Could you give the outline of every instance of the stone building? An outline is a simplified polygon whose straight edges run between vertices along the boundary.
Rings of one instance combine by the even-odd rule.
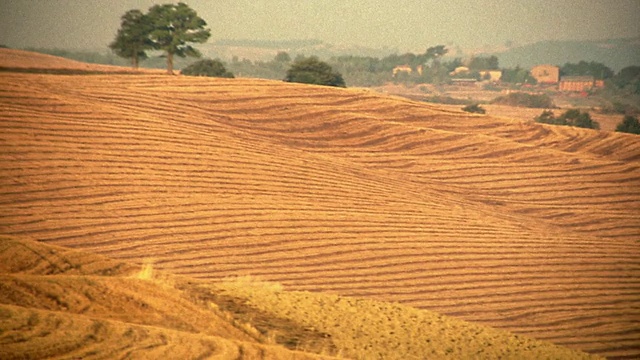
[[[559,82],[559,67],[557,66],[545,64],[546,65],[539,65],[532,68],[530,72],[532,77],[534,77],[539,84],[555,84]]]

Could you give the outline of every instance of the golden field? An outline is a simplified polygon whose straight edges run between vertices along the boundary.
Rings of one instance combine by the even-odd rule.
[[[538,358],[593,359],[597,357],[549,343],[462,321],[424,310],[377,301],[341,297],[319,293],[283,291],[279,285],[248,278],[230,279],[214,284],[157,272],[147,264],[141,267],[86,253],[22,239],[0,236],[0,344],[0,359],[80,358],[85,359],[140,358],[201,359],[319,359],[342,358],[376,359],[447,358]]]
[[[299,300],[316,314],[324,309],[313,297],[318,292],[393,303],[431,311],[602,356],[622,358],[640,357],[640,141],[633,135],[543,125],[525,121],[477,115],[357,89],[339,89],[252,79],[217,79],[147,74],[117,75],[49,75],[0,72],[0,204],[0,234],[20,239],[28,238],[136,264],[151,264],[153,268],[213,284],[230,277],[252,275],[297,291],[312,291]],[[35,298],[33,308],[9,308],[25,319],[39,309]],[[109,336],[121,336],[120,322],[109,328]],[[367,358],[365,353],[334,353],[329,354]],[[256,296],[240,291],[233,296]]]

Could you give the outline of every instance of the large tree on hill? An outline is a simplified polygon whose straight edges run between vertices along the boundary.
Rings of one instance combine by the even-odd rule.
[[[200,57],[200,52],[188,43],[205,43],[210,36],[210,30],[205,28],[207,24],[204,20],[197,15],[196,11],[190,8],[187,4],[181,2],[176,4],[155,5],[149,9],[148,16],[152,22],[154,27],[149,36],[154,45],[154,49],[164,51],[167,59],[167,72],[173,75],[173,66],[174,56],[187,57],[185,56]]]
[[[149,36],[153,29],[153,25],[148,16],[144,14],[139,10],[130,10],[121,17],[121,26],[118,31],[115,40],[108,45],[116,55],[124,58],[131,59],[133,68],[138,68],[140,61],[147,59],[146,51],[154,48]]]

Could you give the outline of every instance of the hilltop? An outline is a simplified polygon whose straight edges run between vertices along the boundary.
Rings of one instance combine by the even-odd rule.
[[[16,49],[0,48],[0,72],[48,73],[57,74],[87,74],[92,73],[105,74],[109,73],[114,74],[119,74],[162,73],[162,71],[157,69],[146,69],[140,68],[136,70],[126,67],[96,64],[91,64],[69,59],[51,55]]]
[[[514,47],[500,51],[480,54],[485,56],[494,55],[498,57],[502,66],[509,67],[519,66],[529,68],[541,64],[553,64],[561,66],[567,63],[577,63],[581,61],[593,61],[602,63],[617,71],[629,66],[637,65],[640,58],[640,37],[626,38],[602,40],[588,40],[580,41],[574,40],[552,41],[543,41]]]
[[[603,356],[638,357],[639,310],[640,142],[637,136],[547,125],[471,114],[358,89],[339,89],[252,79],[216,79],[153,75],[56,75],[4,72],[0,74],[1,125],[0,234],[78,249],[128,263],[151,264],[156,269],[214,284],[230,277],[250,275],[281,284],[287,289],[384,301],[424,309]],[[311,295],[293,295],[312,304],[320,302]]]

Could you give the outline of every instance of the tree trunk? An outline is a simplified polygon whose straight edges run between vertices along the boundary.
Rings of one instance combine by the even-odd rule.
[[[170,52],[167,52],[167,72],[168,74],[173,75],[173,56],[174,54]]]
[[[139,59],[137,55],[134,55],[132,59],[132,65],[133,69],[137,70],[139,66]]]

